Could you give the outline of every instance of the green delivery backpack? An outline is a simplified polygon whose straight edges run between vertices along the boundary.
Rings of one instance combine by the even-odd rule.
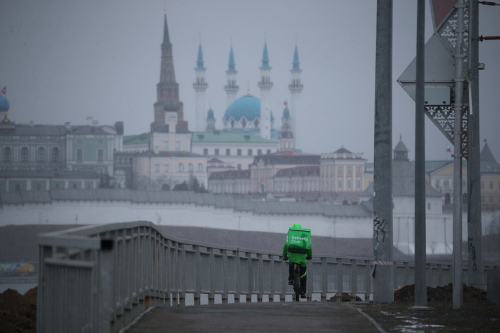
[[[306,229],[290,227],[287,234],[288,252],[295,253],[307,253],[311,248],[311,229]]]

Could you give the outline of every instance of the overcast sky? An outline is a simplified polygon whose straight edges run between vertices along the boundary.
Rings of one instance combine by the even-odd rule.
[[[369,161],[373,161],[374,78],[376,22],[376,0],[345,1],[329,0],[294,1],[290,0],[217,1],[197,0],[143,1],[103,0],[70,1],[0,0],[0,88],[7,85],[7,98],[10,103],[9,119],[17,123],[54,124],[86,124],[88,116],[98,120],[100,124],[112,124],[116,121],[124,121],[126,135],[146,133],[153,118],[153,105],[156,101],[156,85],[159,79],[164,8],[166,4],[177,81],[180,85],[180,99],[184,104],[185,116],[194,130],[195,93],[193,87],[198,46],[201,38],[209,87],[206,92],[207,108],[211,105],[217,119],[216,127],[222,128],[221,119],[226,108],[226,95],[224,89],[231,39],[234,51],[240,97],[248,91],[259,98],[258,84],[264,41],[267,40],[273,86],[271,93],[271,107],[276,118],[275,129],[280,127],[284,101],[290,101],[289,91],[294,45],[298,44],[304,88],[301,95],[301,106],[304,122],[300,124],[304,152],[314,153],[333,152],[342,146],[354,152],[361,152]],[[393,89],[393,147],[398,143],[400,132],[413,160],[414,152],[414,103],[396,81],[415,56],[416,34],[416,1],[394,0]],[[496,158],[500,161],[500,92],[499,41],[480,42],[480,62],[486,63],[486,70],[480,72],[481,142],[486,138]],[[426,125],[426,159],[452,159],[445,149],[449,143],[428,119]],[[480,14],[480,35],[500,35],[500,7],[482,7]],[[427,1],[426,40],[432,35],[432,27],[429,6]]]

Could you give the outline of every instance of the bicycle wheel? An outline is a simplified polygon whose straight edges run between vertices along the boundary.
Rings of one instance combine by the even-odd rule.
[[[300,298],[300,269],[297,267],[295,267],[294,274],[294,283],[295,301],[298,302],[299,302]]]

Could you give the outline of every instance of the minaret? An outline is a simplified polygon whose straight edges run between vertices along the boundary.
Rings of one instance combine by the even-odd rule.
[[[196,76],[196,80],[192,87],[195,89],[196,96],[195,99],[196,100],[195,115],[195,131],[203,131],[205,127],[205,121],[204,117],[205,107],[205,93],[208,85],[205,81],[205,72],[206,68],[204,66],[202,47],[200,41],[198,52],[197,67],[195,68]]]
[[[291,84],[289,85],[289,89],[291,93],[290,113],[291,119],[291,125],[294,136],[295,142],[294,147],[300,149],[300,132],[299,130],[301,118],[299,114],[299,108],[300,96],[303,86],[301,83],[301,72],[297,44],[294,51],[293,66],[291,70]]]
[[[265,43],[263,53],[262,64],[260,68],[261,72],[261,78],[258,84],[261,92],[260,109],[260,135],[262,138],[270,140],[271,138],[271,115],[269,106],[269,102],[270,92],[273,85],[270,78],[270,72],[271,68],[269,65],[269,60],[268,56],[267,43]]]
[[[227,108],[236,98],[236,96],[239,89],[239,87],[236,82],[236,77],[237,71],[235,70],[235,66],[233,50],[232,46],[231,45],[230,51],[228,69],[226,72],[227,76],[227,83],[224,87],[225,90],[227,95]]]
[[[177,127],[187,129],[187,123],[183,118],[183,104],[179,100],[179,86],[175,78],[172,51],[172,45],[170,41],[167,22],[166,14],[165,12],[164,21],[164,27],[163,42],[161,45],[161,60],[160,81],[157,85],[157,101],[154,105],[154,121],[151,125],[151,131],[156,131],[165,126],[165,112],[177,112]]]
[[[294,137],[292,132],[290,111],[289,111],[287,102],[285,102],[285,107],[283,111],[281,131],[279,135],[280,151],[294,151]]]
[[[206,121],[206,132],[211,132],[215,131],[215,124],[216,120],[214,116],[214,113],[211,107],[208,111]]]

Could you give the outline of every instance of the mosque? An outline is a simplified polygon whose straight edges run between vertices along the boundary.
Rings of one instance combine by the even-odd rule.
[[[298,46],[295,47],[289,87],[290,93],[290,105],[286,101],[281,120],[281,127],[275,130],[275,118],[270,107],[270,97],[273,86],[267,42],[264,43],[258,86],[260,91],[259,98],[248,93],[238,98],[237,73],[234,52],[231,45],[227,72],[227,83],[224,88],[226,93],[227,107],[222,120],[223,128],[217,128],[213,110],[206,108],[206,91],[208,84],[206,79],[202,45],[199,45],[193,86],[195,93],[195,123],[190,130],[184,115],[183,103],[179,99],[179,84],[176,82],[172,51],[166,14],[165,13],[164,24],[163,41],[161,45],[161,60],[160,81],[157,85],[157,101],[154,105],[154,117],[148,137],[142,148],[138,141],[139,136],[124,138],[124,151],[150,151],[156,154],[163,152],[179,153],[177,159],[185,159],[201,155],[208,159],[207,166],[209,171],[244,170],[252,163],[255,156],[278,153],[293,154],[299,150],[299,139],[298,120],[300,116],[299,104],[302,88]]]

